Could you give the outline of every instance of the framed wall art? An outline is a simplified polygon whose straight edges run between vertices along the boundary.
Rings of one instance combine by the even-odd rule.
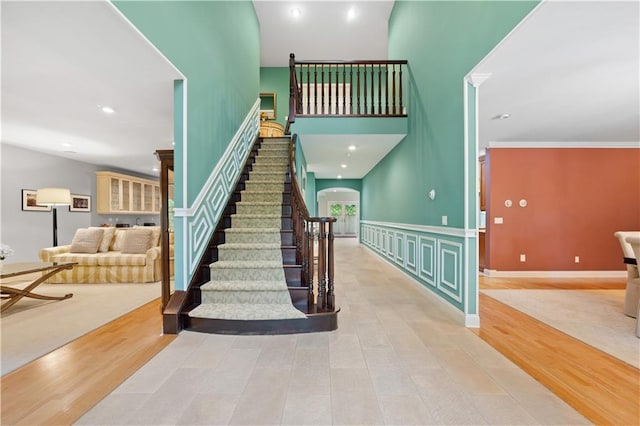
[[[22,211],[44,211],[48,212],[51,211],[51,206],[38,205],[36,202],[36,195],[37,191],[28,189],[22,189]]]
[[[69,206],[69,212],[91,212],[91,196],[83,195],[71,194],[71,203]]]

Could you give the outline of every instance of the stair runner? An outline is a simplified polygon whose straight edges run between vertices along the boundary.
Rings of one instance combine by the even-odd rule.
[[[241,196],[241,201],[236,204],[236,213],[232,215],[231,228],[225,229],[225,244],[218,246],[218,261],[211,264],[211,281],[201,286],[201,304],[189,313],[189,317],[231,320],[266,320],[306,318],[305,314],[293,306],[285,278],[281,248],[281,230],[282,196],[288,162],[289,144],[288,139],[264,139]]]

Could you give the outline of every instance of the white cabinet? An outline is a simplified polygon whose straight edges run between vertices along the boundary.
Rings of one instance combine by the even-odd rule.
[[[159,214],[161,206],[161,196],[159,182],[112,172],[105,172],[101,171],[96,173],[97,179],[97,212],[100,214]]]

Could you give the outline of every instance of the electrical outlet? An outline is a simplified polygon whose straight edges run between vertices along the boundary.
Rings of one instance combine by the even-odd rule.
[[[445,216],[442,216],[442,225],[447,225],[448,223],[448,218],[445,214]]]
[[[580,263],[580,258],[579,256],[575,256],[574,261],[576,264],[579,263]]]
[[[520,262],[526,262],[526,254],[520,254]]]
[[[503,224],[503,218],[501,217],[495,217],[494,219],[494,223],[497,224]]]

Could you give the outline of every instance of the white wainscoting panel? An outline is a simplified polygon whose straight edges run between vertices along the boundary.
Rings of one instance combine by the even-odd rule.
[[[405,228],[398,224],[378,223],[371,221],[361,221],[361,242],[376,253],[412,277],[461,311],[464,309],[464,282],[463,275],[464,259],[463,242],[464,234],[461,230],[452,228],[450,234],[445,234],[442,227],[434,228],[434,233],[426,226],[424,231],[414,224]]]

